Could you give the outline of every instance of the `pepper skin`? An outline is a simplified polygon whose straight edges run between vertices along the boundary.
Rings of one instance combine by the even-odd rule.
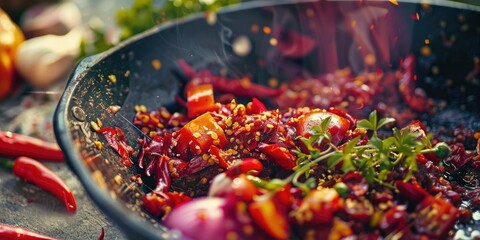
[[[0,156],[11,157],[17,157],[24,156],[47,161],[60,162],[64,160],[64,156],[62,151],[57,144],[44,141],[36,138],[7,131],[0,131]]]
[[[56,238],[49,237],[32,231],[24,228],[8,225],[4,224],[0,224],[0,239],[5,240],[16,240],[20,239],[25,240],[56,240]]]
[[[31,158],[27,157],[18,157],[14,162],[13,166],[13,170],[14,174],[22,180],[32,183],[41,188],[51,193],[61,200],[62,200],[66,207],[68,212],[72,213],[76,211],[76,202],[73,193],[63,181],[63,180],[45,166],[39,162]]]

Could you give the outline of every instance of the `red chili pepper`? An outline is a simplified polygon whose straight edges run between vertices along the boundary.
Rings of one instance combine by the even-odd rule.
[[[24,135],[14,133],[7,131],[0,131],[0,156],[13,157],[26,156],[42,160],[59,162],[64,160],[64,156],[61,150],[57,144],[44,141],[39,139]]]
[[[246,76],[242,78],[228,78],[220,76],[215,75],[208,70],[196,71],[188,65],[185,60],[181,59],[177,61],[182,72],[187,78],[189,80],[188,85],[192,86],[204,84],[212,84],[214,93],[220,92],[233,94],[238,97],[246,97],[271,98],[279,95],[283,93],[284,89],[278,89],[272,88],[259,84],[251,82],[250,76]],[[191,87],[187,86],[186,88],[187,90]]]
[[[331,106],[328,110],[328,112],[332,113],[347,119],[350,123],[350,129],[352,130],[356,128],[357,123],[357,119],[355,118],[351,115],[347,113],[346,112],[336,108],[332,107]]]
[[[252,175],[258,175],[263,169],[263,164],[258,160],[254,158],[246,158],[244,159],[243,159],[237,164],[228,169],[228,170],[224,173],[231,178],[233,178],[240,175],[241,174],[246,174],[248,173]]]
[[[97,131],[97,132],[102,133],[105,137],[107,141],[109,146],[111,147],[120,155],[122,163],[127,167],[131,167],[133,164],[132,160],[130,159],[130,155],[134,152],[133,148],[126,143],[126,139],[124,134],[122,130],[118,128],[109,127],[105,127]]]
[[[25,240],[56,240],[56,238],[51,237],[40,234],[24,228],[8,225],[4,224],[0,224],[0,239],[5,240],[16,240],[20,239]]]
[[[172,209],[179,206],[184,203],[191,201],[193,199],[188,196],[178,192],[166,192],[158,193],[152,192],[143,196],[142,201],[142,207],[150,214],[155,217],[160,218],[171,212]]]
[[[403,71],[400,79],[398,88],[406,104],[413,110],[419,112],[427,112],[429,105],[427,96],[424,90],[415,87],[414,71],[415,69],[415,57],[412,55],[408,55],[401,63],[401,67]]]
[[[45,166],[39,162],[31,158],[27,157],[18,157],[14,162],[13,166],[13,170],[14,174],[22,180],[32,183],[41,188],[51,193],[61,200],[62,200],[66,207],[68,212],[72,213],[76,211],[76,202],[73,193],[63,181],[63,180]]]
[[[284,29],[278,26],[275,26],[273,34],[278,41],[276,47],[285,57],[298,58],[302,57],[310,53],[316,46],[317,41],[311,37],[291,30]]]
[[[259,151],[265,154],[268,158],[281,167],[287,170],[291,170],[296,166],[295,157],[292,153],[290,153],[288,149],[284,148],[281,147],[276,144],[273,144],[259,143],[258,147]]]
[[[102,226],[101,231],[101,232],[98,238],[96,239],[99,240],[104,240],[104,236],[105,232],[104,233],[104,229]]]
[[[246,112],[247,110],[247,114],[259,114],[264,112],[267,111],[267,107],[258,99],[255,97],[253,97],[251,103],[250,102],[247,106]]]

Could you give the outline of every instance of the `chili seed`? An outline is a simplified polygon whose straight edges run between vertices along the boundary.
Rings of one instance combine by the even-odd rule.
[[[100,128],[96,122],[92,121],[91,120],[90,124],[93,130],[97,132],[101,129]]]
[[[94,141],[94,143],[98,150],[102,150],[103,146],[102,142],[98,141]]]
[[[116,174],[118,175],[115,175],[114,180],[117,185],[120,185],[122,181],[122,178],[120,174]]]
[[[117,80],[116,76],[112,74],[113,75],[108,75],[108,79],[113,83],[116,83],[117,81]]]

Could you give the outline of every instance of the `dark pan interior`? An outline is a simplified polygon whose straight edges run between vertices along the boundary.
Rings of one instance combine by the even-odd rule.
[[[58,142],[65,152],[70,167],[77,175],[94,201],[133,239],[178,238],[178,233],[168,231],[142,211],[138,194],[145,190],[129,179],[136,170],[126,168],[112,149],[105,147],[100,150],[95,146],[95,141],[106,143],[103,138],[92,130],[91,122],[101,122],[105,126],[115,126],[124,130],[129,143],[134,146],[141,134],[130,122],[133,118],[135,105],[142,104],[154,110],[161,106],[176,109],[175,96],[181,91],[177,63],[177,59],[184,59],[195,68],[226,68],[234,76],[250,73],[255,81],[264,84],[271,76],[287,82],[291,74],[298,73],[298,69],[283,68],[281,64],[300,66],[310,74],[327,73],[332,67],[350,67],[360,71],[347,55],[353,39],[345,29],[342,13],[335,18],[338,23],[331,32],[336,43],[337,63],[332,65],[319,54],[309,55],[295,60],[276,58],[269,43],[270,36],[261,32],[263,26],[272,26],[280,24],[302,31],[305,25],[304,14],[310,9],[332,9],[341,13],[350,12],[359,7],[382,8],[392,12],[392,17],[383,19],[389,23],[398,43],[390,45],[390,61],[383,67],[394,69],[406,54],[412,53],[417,56],[417,84],[426,90],[429,96],[438,101],[445,101],[447,106],[433,117],[423,116],[423,120],[433,129],[438,126],[453,126],[460,123],[472,129],[480,129],[479,111],[480,93],[479,75],[480,59],[480,14],[478,9],[464,5],[441,6],[402,2],[397,6],[387,1],[381,3],[335,2],[322,2],[310,1],[294,4],[289,1],[249,2],[238,8],[227,9],[217,15],[217,20],[212,26],[200,15],[183,20],[179,23],[165,24],[133,38],[104,53],[83,60],[73,73],[56,111],[54,125]],[[232,51],[232,41],[240,35],[248,36],[251,41],[252,50],[247,56],[239,57]],[[427,56],[421,55],[421,49],[425,44],[425,39],[431,39],[429,46],[433,54]],[[119,105],[122,109],[116,114],[109,113],[109,106]],[[327,27],[328,21],[317,18],[317,28]],[[153,68],[152,61],[158,61],[162,64],[160,69]],[[478,221],[471,225],[458,227],[478,229]],[[260,26],[260,34],[252,32],[252,25]],[[320,42],[320,49],[329,49],[328,42]],[[259,67],[259,61],[268,63]],[[473,74],[474,78],[466,78]]]

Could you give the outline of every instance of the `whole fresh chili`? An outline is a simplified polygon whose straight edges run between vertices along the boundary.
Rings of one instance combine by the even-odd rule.
[[[37,138],[32,137],[11,132],[7,131],[0,131],[0,156],[16,158],[14,157],[25,156],[41,160],[59,162],[63,161],[64,157],[63,153],[57,144],[44,141]]]
[[[39,162],[38,161],[28,157],[18,157],[13,164],[13,173],[22,180],[33,184],[37,186],[46,191],[50,192],[63,202],[68,212],[73,213],[76,211],[76,201],[74,196],[72,192],[62,179],[44,165]]]
[[[170,228],[178,229],[187,237],[195,239],[209,239],[213,237],[257,239],[285,239],[293,237],[320,239],[338,239],[355,236],[365,239],[448,239],[453,237],[455,224],[459,221],[468,222],[472,220],[472,209],[480,209],[480,191],[476,190],[480,168],[480,140],[476,140],[476,149],[468,152],[463,144],[475,137],[464,128],[450,132],[450,138],[429,133],[421,121],[399,122],[390,117],[379,117],[388,115],[369,91],[356,96],[366,103],[376,103],[379,111],[373,111],[364,119],[357,119],[354,115],[336,108],[297,107],[293,106],[268,110],[260,100],[255,98],[245,104],[233,100],[229,103],[211,102],[210,89],[204,85],[213,83],[201,80],[200,89],[209,104],[207,108],[170,113],[163,108],[150,112],[138,105],[133,123],[149,137],[139,140],[140,148],[136,164],[143,173],[141,177],[154,179],[153,191],[143,196],[143,208]],[[404,62],[398,85],[400,96],[393,97],[402,100],[405,108],[421,103],[425,105],[429,102],[407,78],[412,78],[411,63]],[[186,75],[198,80],[197,72],[182,63]],[[470,176],[464,188],[461,181],[465,181],[464,171]],[[420,94],[413,99],[407,96],[414,91]],[[418,106],[412,111],[421,112],[426,110]],[[285,99],[296,96],[291,91]],[[412,60],[410,55],[405,61]]]
[[[43,235],[39,233],[23,228],[15,226],[3,224],[0,224],[0,239],[5,240],[20,240],[18,239],[27,240],[56,240],[56,238],[51,237]]]

